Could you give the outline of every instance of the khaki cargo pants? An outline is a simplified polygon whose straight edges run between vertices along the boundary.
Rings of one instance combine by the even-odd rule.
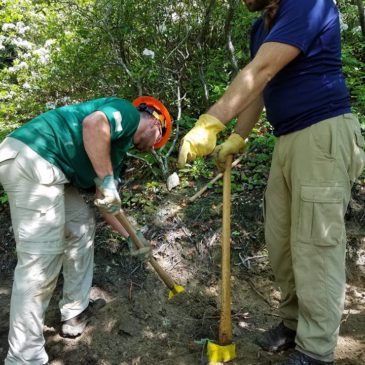
[[[353,114],[347,114],[322,121],[303,130],[279,137],[275,146],[268,184],[265,196],[265,236],[268,246],[270,262],[282,294],[280,313],[286,326],[297,331],[296,339],[297,349],[318,360],[333,361],[344,303],[345,291],[345,261],[346,239],[344,216],[349,202],[352,184],[361,173],[365,164],[364,142],[357,119]]]
[[[0,181],[8,195],[18,260],[14,275],[14,280],[11,299],[9,341],[9,349],[5,365],[40,365],[48,363],[48,357],[44,347],[45,341],[43,335],[44,316],[62,268],[64,281],[63,288],[63,297],[59,304],[62,321],[75,317],[88,306],[93,270],[93,242],[95,230],[94,212],[85,203],[76,189],[67,185],[68,181],[59,169],[45,160],[20,141],[7,137],[0,146]]]

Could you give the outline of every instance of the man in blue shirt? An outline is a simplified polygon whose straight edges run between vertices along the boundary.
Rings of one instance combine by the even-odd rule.
[[[196,123],[194,127],[183,139],[179,156],[179,165],[183,166],[187,161],[212,153],[215,148],[218,167],[223,168],[228,155],[242,152],[245,146],[245,139],[258,120],[264,106],[269,120],[277,137],[264,203],[265,209],[265,236],[268,246],[270,262],[282,295],[280,309],[282,321],[278,326],[268,331],[258,340],[258,344],[267,351],[280,351],[295,346],[296,350],[281,365],[333,364],[335,350],[344,303],[345,285],[345,260],[346,238],[344,217],[350,197],[352,184],[362,171],[365,163],[364,142],[358,121],[351,111],[349,96],[342,71],[339,15],[334,0],[242,0],[250,11],[263,11],[262,16],[254,23],[251,38],[252,61],[240,71],[224,94]],[[221,145],[216,148],[216,136],[234,116],[238,118],[234,133]]]

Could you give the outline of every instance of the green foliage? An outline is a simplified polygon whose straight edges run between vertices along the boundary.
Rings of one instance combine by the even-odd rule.
[[[2,128],[0,125],[0,144],[6,136],[14,129],[10,127],[8,127],[2,126]]]
[[[197,117],[222,95],[237,70],[249,62],[249,36],[252,20],[258,15],[249,13],[239,0],[198,1],[154,0],[138,2],[130,0],[66,0],[61,2],[53,0],[3,0],[0,12],[0,141],[10,131],[31,118],[48,109],[77,101],[108,95],[117,95],[131,100],[139,94],[149,94],[161,99],[168,107],[174,117],[180,113],[180,136],[184,135],[194,124]],[[338,4],[342,14],[343,59],[344,69],[354,108],[362,124],[365,134],[365,43],[360,31],[356,5],[345,0],[338,0]],[[251,136],[251,148],[259,150],[249,162],[253,171],[234,178],[252,188],[262,185],[260,175],[265,174],[274,141],[270,127],[265,120]],[[213,162],[207,159],[194,162],[181,173],[187,179],[209,178],[215,170]],[[156,159],[149,154],[140,154],[150,165],[153,176],[161,176]],[[219,135],[219,143],[223,141],[233,128],[235,121]],[[230,35],[233,48],[229,49],[227,40]],[[170,162],[177,157],[177,144]],[[168,151],[172,145],[172,139],[163,150]]]
[[[262,190],[266,184],[270,169],[272,152],[275,144],[275,137],[269,133],[259,134],[254,132],[251,137],[250,148],[244,163],[245,168],[244,170],[245,174],[240,174],[244,189],[252,190],[257,189]]]
[[[4,204],[8,203],[8,197],[6,193],[5,192],[0,190],[0,204]]]
[[[143,220],[150,215],[156,212],[157,209],[156,202],[160,200],[161,193],[161,183],[157,181],[151,180],[146,182],[145,186],[136,184],[131,191],[130,187],[125,186],[122,190],[120,194],[121,195],[122,207],[137,210],[139,215],[141,216],[141,220]]]
[[[160,1],[136,2],[129,0],[72,0],[61,2],[52,1],[6,0],[4,6],[0,11],[2,45],[0,56],[2,87],[0,91],[1,103],[0,112],[2,117],[16,123],[23,122],[49,108],[88,98],[112,94],[131,99],[141,93],[151,94],[163,100],[174,112],[177,86],[184,97],[182,107],[195,115],[200,113],[205,104],[202,91],[202,78],[207,83],[211,98],[210,102],[217,99],[224,90],[232,72],[230,64],[224,29],[226,20],[228,3],[232,3],[235,9],[244,9],[238,2],[218,1],[208,13],[206,1]],[[241,44],[248,42],[242,31],[248,29],[250,21],[243,11],[237,11],[233,19],[233,42],[238,46],[235,56],[242,55]]]
[[[212,160],[208,161],[203,158],[197,158],[197,159],[189,163],[183,168],[179,170],[179,173],[182,177],[187,176],[195,180],[197,180],[201,178],[212,178],[213,173],[215,169],[215,167]]]
[[[365,135],[365,45],[364,38],[361,32],[359,21],[358,9],[355,3],[350,3],[344,0],[339,0],[338,5],[341,12],[341,23],[343,43],[342,49],[343,69],[346,77],[346,81],[350,91],[353,108],[359,118],[364,135]]]
[[[352,104],[355,111],[358,112],[360,119],[362,123],[362,128],[365,132],[364,124],[365,120],[364,116],[365,112],[365,59],[360,58],[365,54],[365,42],[359,42],[356,46],[357,51],[361,51],[358,53],[354,52],[355,44],[347,43],[343,46],[342,55],[343,53],[343,69],[346,77],[346,81],[350,91],[352,99]]]
[[[191,168],[190,173],[193,179],[197,179],[201,177],[207,178],[211,178],[212,176],[212,171],[211,169],[203,158],[197,158],[192,164]]]

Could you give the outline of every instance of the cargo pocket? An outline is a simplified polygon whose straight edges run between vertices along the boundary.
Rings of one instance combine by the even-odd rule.
[[[24,252],[33,253],[61,252],[63,248],[64,227],[65,219],[63,194],[59,194],[52,196],[34,194],[22,197],[23,194],[16,196],[15,207],[15,213],[13,219],[15,234],[17,238],[17,249]]]
[[[19,152],[14,150],[9,150],[3,149],[5,150],[1,150],[0,157],[0,166],[3,163],[8,162],[10,160],[15,159]]]
[[[25,148],[19,155],[16,161],[22,172],[28,179],[40,183],[38,184],[47,185],[64,184],[69,182],[61,170],[30,149],[31,148]]]
[[[6,191],[7,191],[9,186],[13,185],[13,181],[11,180],[11,176],[10,172],[12,168],[12,163],[16,158],[17,157],[19,152],[15,150],[9,149],[4,147],[0,149],[0,182],[3,186]]]
[[[344,206],[343,202],[344,196],[344,188],[340,186],[331,187],[331,186],[320,187],[316,186],[301,186],[301,193],[298,232],[298,241],[302,243],[309,243],[321,246],[331,246],[336,245],[342,242],[345,236],[344,213]]]

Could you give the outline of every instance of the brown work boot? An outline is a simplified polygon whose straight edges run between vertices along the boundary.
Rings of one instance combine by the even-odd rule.
[[[278,363],[275,365],[332,365],[335,363],[333,362],[326,362],[318,360],[315,359],[305,354],[298,351],[293,352],[295,353],[290,354],[287,360],[283,362]]]
[[[257,338],[255,342],[260,346],[263,350],[271,352],[277,352],[285,350],[290,348],[295,347],[295,343],[296,331],[292,330],[285,326],[282,321],[278,326],[272,328],[266,331],[261,337]]]
[[[69,338],[73,338],[77,337],[81,335],[85,329],[91,318],[96,312],[96,311],[105,306],[106,301],[100,298],[95,300],[90,300],[88,307],[82,312],[78,315],[72,318],[62,322],[60,334],[62,337]]]

